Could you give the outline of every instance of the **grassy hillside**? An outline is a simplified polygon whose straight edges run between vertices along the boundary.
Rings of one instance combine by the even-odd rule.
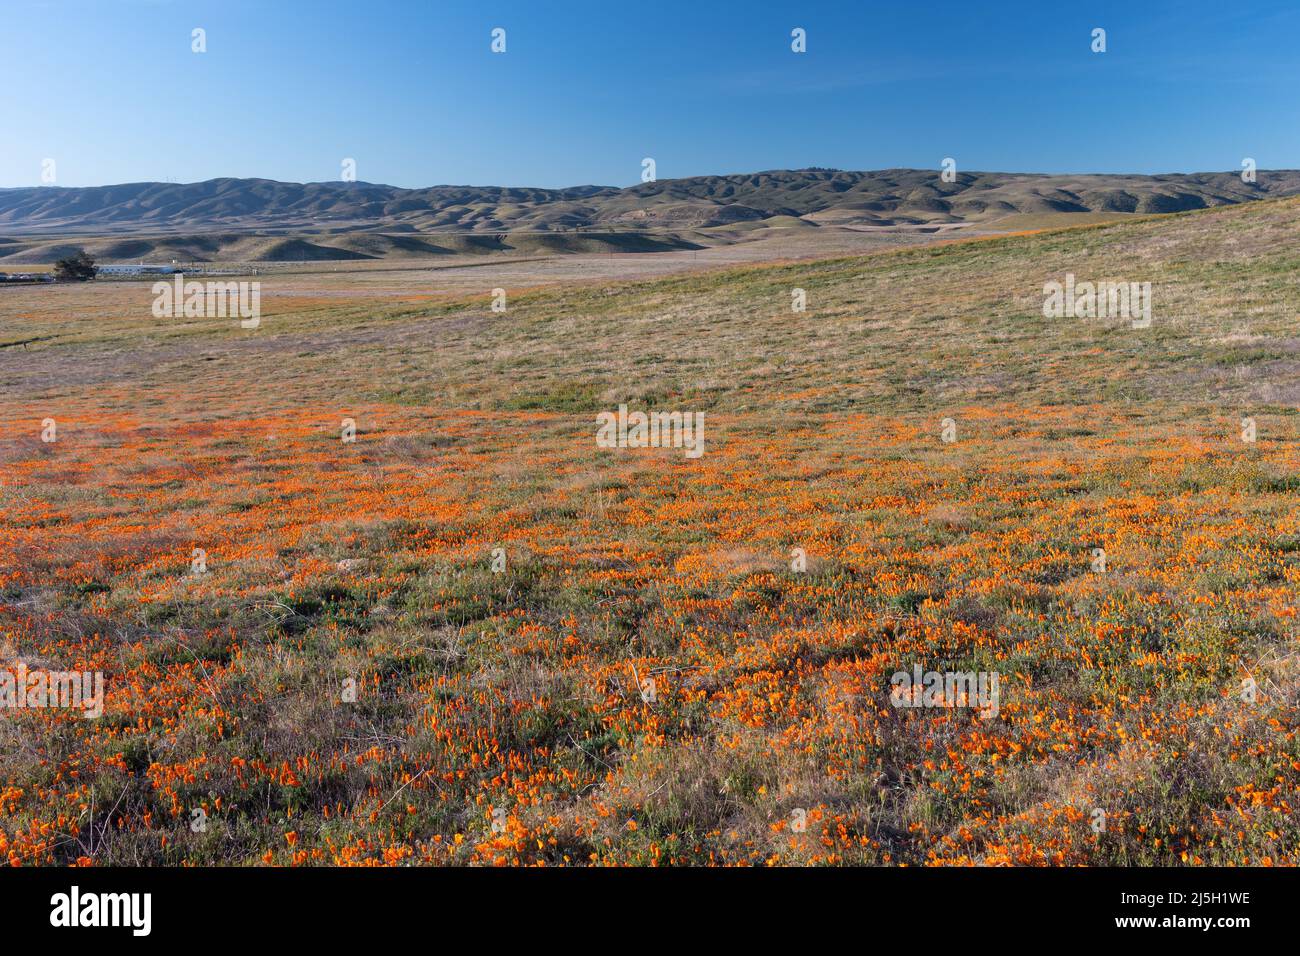
[[[724,228],[776,219],[881,227],[991,221],[1011,215],[1169,213],[1300,193],[1300,171],[1261,170],[1255,183],[1244,183],[1236,173],[1141,175],[1051,175],[957,172],[952,182],[943,181],[938,170],[899,169],[861,172],[807,169],[661,180],[625,188],[586,186],[560,190],[445,185],[412,190],[366,183],[286,183],[255,179],[221,179],[189,184],[144,183],[82,188],[40,187],[0,190],[0,231],[8,235],[171,235],[219,231],[301,233],[376,231],[488,233],[636,230],[670,232]]]
[[[506,312],[490,311],[491,273],[481,295],[420,302],[266,290],[259,329],[220,319],[152,319],[144,285],[128,283],[0,290],[0,409],[12,425],[0,443],[0,659],[105,671],[109,694],[99,721],[59,711],[16,711],[0,723],[0,852],[15,863],[1007,863],[1299,863],[1296,621],[1300,588],[1299,200],[1283,200],[835,260],[722,270],[658,280],[510,290]],[[595,415],[618,407],[705,412],[705,454],[596,447]],[[1081,280],[1151,282],[1154,322],[1043,318],[1043,284],[1069,273]],[[988,720],[968,708],[902,709],[890,705],[890,675],[913,668],[999,673],[1000,713]],[[57,421],[57,442],[40,440],[43,419]],[[791,312],[793,289],[806,290],[807,312]],[[342,419],[356,422],[357,441],[341,441]]]
[[[660,252],[701,247],[688,237],[672,234],[652,235],[633,232],[587,233],[504,233],[491,235],[471,233],[392,234],[373,232],[351,232],[340,234],[273,235],[228,233],[123,238],[119,237],[31,238],[0,245],[0,266],[14,269],[31,264],[51,264],[84,248],[98,263],[143,262],[157,263],[180,262],[259,263],[345,261],[436,258],[460,255]]]

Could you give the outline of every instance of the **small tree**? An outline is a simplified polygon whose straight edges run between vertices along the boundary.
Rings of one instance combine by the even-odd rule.
[[[54,268],[54,275],[58,281],[85,281],[94,279],[96,275],[96,266],[94,261],[84,249],[70,256],[61,259],[56,262]]]

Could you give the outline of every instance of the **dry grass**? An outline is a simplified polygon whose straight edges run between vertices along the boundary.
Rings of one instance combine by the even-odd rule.
[[[420,303],[380,296],[276,296],[269,277],[261,329],[215,320],[153,321],[144,285],[3,289],[0,341],[42,340],[0,350],[6,435],[0,442],[0,645],[6,657],[106,672],[105,717],[22,710],[0,718],[0,847],[13,863],[1119,863],[1297,863],[1296,616],[1300,577],[1296,323],[1299,205],[1290,201],[849,259],[740,268],[639,282],[589,282],[513,291],[505,315],[489,311],[487,290]],[[594,413],[619,404],[706,412],[706,455],[596,448]],[[1043,319],[1042,283],[1065,274],[1154,283],[1155,324]],[[901,710],[889,705],[889,675],[916,664],[931,670],[994,670],[1001,675],[1000,715],[988,721],[964,709]],[[792,287],[808,290],[809,312],[790,313]],[[1258,442],[1239,440],[1242,416],[1256,418]],[[45,417],[58,421],[58,442],[38,440]],[[341,419],[357,421],[357,442],[340,442]],[[191,573],[192,549],[207,552],[207,573]],[[945,417],[957,423],[955,444],[938,440]],[[1106,548],[1107,572],[1090,569],[1094,547]],[[1245,676],[1260,686],[1253,704],[1239,694]]]

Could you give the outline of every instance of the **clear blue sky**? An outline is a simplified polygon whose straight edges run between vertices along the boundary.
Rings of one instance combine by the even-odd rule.
[[[0,186],[39,185],[43,158],[54,158],[58,186],[255,176],[294,181],[338,180],[343,158],[356,158],[358,179],[393,184],[626,185],[639,181],[642,157],[655,157],[659,178],[821,165],[850,169],[936,166],[952,155],[961,170],[1127,172],[1237,170],[1248,155],[1262,168],[1300,168],[1300,3],[1132,0],[1121,3],[1034,2],[673,0],[6,0],[0,10]],[[791,53],[790,30],[806,28],[808,53]],[[1107,29],[1107,53],[1090,52],[1092,28]],[[492,28],[506,29],[506,54],[490,52]],[[206,29],[207,53],[191,53],[191,30]]]

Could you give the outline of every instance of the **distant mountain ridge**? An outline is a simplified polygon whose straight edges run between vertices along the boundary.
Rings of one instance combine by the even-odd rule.
[[[1259,171],[1253,184],[1232,172],[1158,175],[958,173],[954,182],[943,182],[938,170],[903,169],[857,172],[812,168],[665,180],[627,187],[579,186],[561,189],[518,187],[436,186],[412,189],[360,182],[290,183],[261,179],[217,179],[191,184],[143,183],[74,188],[44,186],[0,189],[0,235],[156,235],[210,231],[309,233],[374,231],[388,233],[469,232],[682,231],[725,229],[748,223],[875,228],[985,222],[1019,214],[1066,213],[1168,213],[1300,193],[1300,170]]]

